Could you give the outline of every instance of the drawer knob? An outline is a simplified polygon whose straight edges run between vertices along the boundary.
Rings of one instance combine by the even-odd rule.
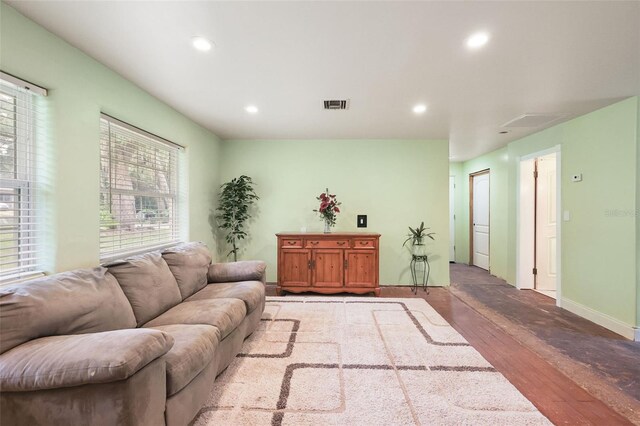
[[[341,245],[341,246],[345,244],[345,242],[344,241],[340,241],[336,243],[339,245]]]
[[[366,242],[360,241],[360,244],[363,245],[368,245],[369,243],[367,240]]]
[[[297,242],[293,241],[288,241],[287,243],[290,245],[293,245]]]
[[[311,241],[310,244],[312,245],[316,245],[320,242],[316,241]]]

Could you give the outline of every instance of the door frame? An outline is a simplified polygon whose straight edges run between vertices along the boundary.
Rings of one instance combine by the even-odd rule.
[[[474,241],[473,213],[473,181],[475,177],[482,175],[487,174],[489,179],[489,251],[489,267],[488,272],[491,273],[491,252],[490,248],[491,240],[491,202],[490,204],[491,196],[491,181],[490,168],[486,168],[469,174],[469,265],[473,266]]]
[[[524,243],[524,233],[521,227],[521,210],[520,199],[522,183],[520,178],[522,162],[551,154],[556,154],[556,215],[557,219],[556,226],[556,260],[557,268],[556,291],[556,306],[562,307],[562,299],[561,284],[562,278],[561,251],[562,243],[561,224],[564,219],[562,214],[561,195],[562,172],[561,167],[561,145],[555,145],[554,147],[539,151],[516,158],[516,288],[521,289],[529,289],[534,288],[522,282],[520,275],[523,265],[526,261],[522,255],[521,244]]]

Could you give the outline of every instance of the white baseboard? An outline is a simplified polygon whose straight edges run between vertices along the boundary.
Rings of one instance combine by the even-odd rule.
[[[562,308],[604,327],[631,340],[640,341],[640,329],[636,328],[606,314],[600,312],[571,300],[563,297],[562,300]]]

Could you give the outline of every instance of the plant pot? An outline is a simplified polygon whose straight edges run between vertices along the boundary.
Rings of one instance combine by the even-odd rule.
[[[423,244],[414,244],[412,247],[412,254],[415,256],[426,256],[426,246]]]
[[[324,233],[330,233],[331,231],[330,222],[325,220],[324,223]]]

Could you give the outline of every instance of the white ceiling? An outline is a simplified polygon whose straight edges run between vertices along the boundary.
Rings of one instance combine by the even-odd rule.
[[[472,158],[542,128],[513,130],[507,135],[498,134],[501,125],[524,113],[562,113],[571,118],[640,92],[640,2],[396,2],[186,2],[8,1],[16,9],[225,139],[345,139],[349,138],[450,139],[451,156],[457,161]],[[492,34],[484,49],[469,51],[463,42],[471,33],[482,30]],[[194,35],[206,36],[217,45],[208,54],[195,51],[189,43]],[[350,98],[349,111],[323,111],[322,99]],[[428,104],[427,114],[415,116],[411,110],[418,101]],[[248,115],[243,108],[252,103],[261,109],[257,115]]]

